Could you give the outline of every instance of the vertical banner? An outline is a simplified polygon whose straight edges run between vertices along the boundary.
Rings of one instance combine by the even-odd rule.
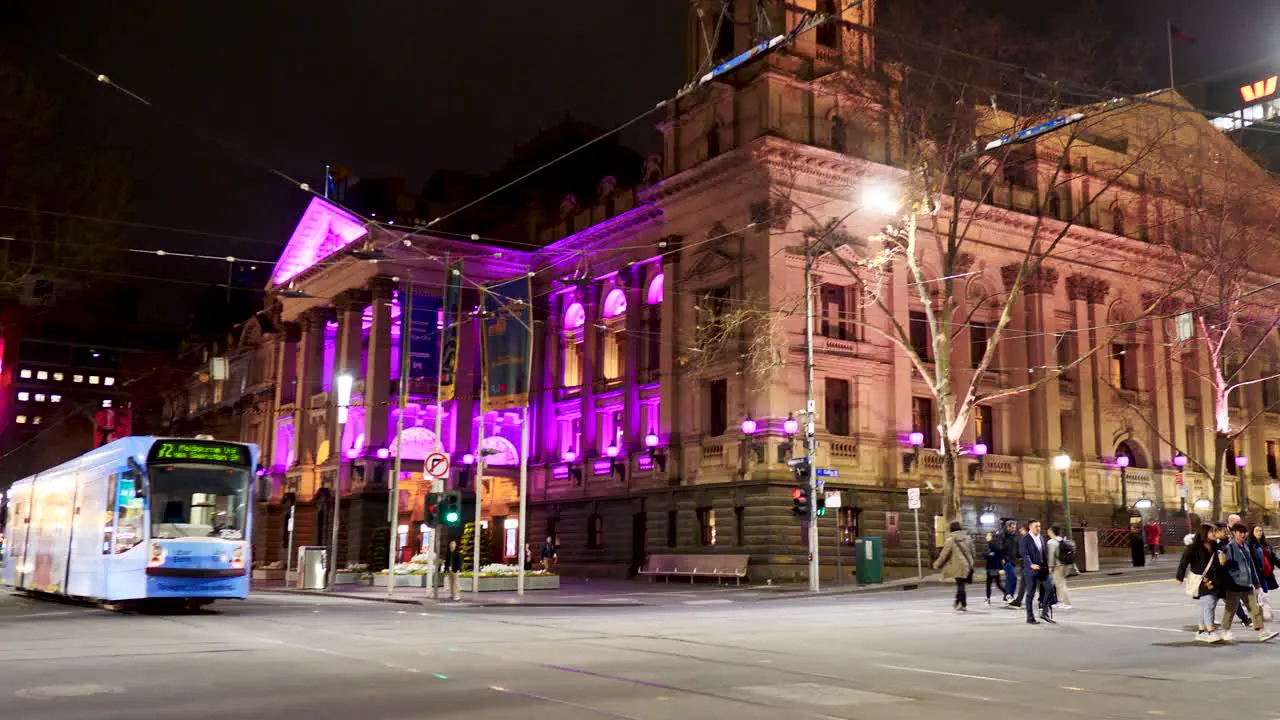
[[[439,370],[438,396],[441,402],[452,401],[455,397],[459,339],[459,323],[462,313],[462,260],[448,264],[444,292],[443,332],[440,345],[441,359]]]
[[[486,372],[484,410],[527,406],[529,401],[528,370],[531,357],[531,284],[528,276],[486,287],[484,294],[485,315],[482,335],[484,342],[483,354]]]
[[[439,349],[438,325],[439,325],[440,298],[427,295],[414,294],[408,323],[402,323],[402,327],[408,327],[409,377],[412,381],[421,381],[435,378],[438,371]]]

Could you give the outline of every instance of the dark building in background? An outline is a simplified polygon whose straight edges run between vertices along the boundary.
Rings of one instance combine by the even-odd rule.
[[[1188,96],[1197,107],[1225,116],[1210,117],[1211,123],[1226,133],[1261,165],[1271,171],[1280,170],[1280,62],[1263,63],[1231,75],[1221,80],[1203,84]]]

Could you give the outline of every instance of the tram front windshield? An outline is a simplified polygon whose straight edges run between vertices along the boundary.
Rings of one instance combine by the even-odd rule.
[[[217,537],[225,539],[242,540],[247,526],[247,498],[250,479],[249,472],[245,469],[203,465],[153,465],[148,473],[151,498],[151,537],[163,539],[194,537]]]

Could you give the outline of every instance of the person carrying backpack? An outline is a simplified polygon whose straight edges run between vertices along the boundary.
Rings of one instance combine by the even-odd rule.
[[[1054,526],[1048,530],[1049,538],[1047,545],[1048,562],[1052,580],[1058,602],[1058,609],[1071,609],[1069,592],[1066,580],[1066,571],[1075,563],[1075,550],[1074,545],[1070,539],[1063,536],[1060,527]]]

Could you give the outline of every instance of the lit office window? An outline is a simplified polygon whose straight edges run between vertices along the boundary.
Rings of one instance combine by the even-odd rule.
[[[82,375],[77,375],[79,374],[73,376],[73,382],[76,383],[83,383],[84,381],[84,376]]]
[[[28,401],[30,398],[30,393],[23,391],[25,392],[19,392],[17,395],[19,401]]]
[[[53,379],[60,382],[64,381],[65,377],[64,373],[60,372],[54,372],[53,375]]]
[[[115,379],[114,377],[104,377],[104,385],[109,386],[114,385]]]
[[[45,402],[46,398],[46,395],[42,393],[38,393],[34,396],[36,402]]]
[[[89,384],[93,384],[96,385],[100,383],[100,377],[95,375],[93,376],[89,376]]]
[[[102,407],[105,408],[111,408],[112,406],[112,400],[108,399],[104,399],[103,401],[102,399]]]
[[[19,424],[27,424],[27,416],[23,415],[17,415],[15,421]]]
[[[60,403],[62,398],[61,395],[55,394],[50,395],[50,401],[54,403]]]
[[[32,371],[28,369],[24,369],[20,371],[20,377],[24,379],[32,379]]]
[[[47,380],[49,377],[49,372],[41,370],[36,373],[37,379],[42,380]]]

